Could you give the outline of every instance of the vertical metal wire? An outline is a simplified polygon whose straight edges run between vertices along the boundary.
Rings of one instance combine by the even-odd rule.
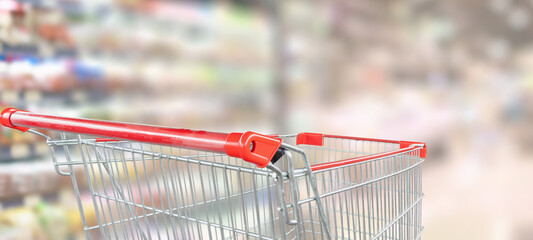
[[[422,196],[421,188],[415,187],[422,180],[414,173],[419,171],[422,159],[416,157],[418,152],[405,153],[405,154],[328,170],[324,170],[315,175],[319,183],[318,188],[322,195],[355,185],[361,187],[356,187],[351,190],[342,191],[324,198],[322,202],[327,209],[327,223],[331,228],[332,236],[339,239],[418,239],[422,228],[419,220],[420,218],[418,210]],[[360,141],[324,139],[324,146],[320,147],[310,146],[302,146],[308,152],[321,152],[324,156],[323,162],[336,160],[340,157],[345,158],[360,156],[398,149],[398,146],[391,143],[383,143],[364,141]],[[304,225],[309,227],[306,231],[317,232],[310,225]],[[335,155],[335,159],[330,158]]]
[[[307,156],[284,157],[277,165],[284,171],[284,179],[278,179],[282,185],[290,190],[282,199],[275,176],[244,162],[224,155],[126,141],[97,143],[90,138],[84,138],[80,135],[71,140],[63,133],[60,140],[49,142],[50,146],[63,146],[66,158],[65,162],[57,162],[58,166],[66,166],[73,182],[87,239],[91,237],[89,231],[98,229],[102,239],[128,238],[133,239],[287,239],[325,239],[325,231],[329,231],[334,239],[419,239],[423,230],[421,223],[421,163],[423,159],[418,157],[418,150],[400,155],[324,170],[311,174],[306,169],[306,164],[333,161],[398,149],[396,144],[325,137],[323,146],[299,146]],[[86,178],[98,226],[88,226],[74,169],[77,164],[83,169],[82,176]],[[287,225],[282,213],[276,209],[281,206],[298,221],[298,225]],[[77,146],[80,152],[71,152],[68,146]]]

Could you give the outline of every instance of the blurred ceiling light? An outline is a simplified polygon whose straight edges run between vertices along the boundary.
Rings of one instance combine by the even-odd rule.
[[[490,0],[489,3],[489,8],[493,11],[497,13],[503,13],[509,8],[511,3],[510,2],[509,0]]]
[[[528,11],[523,8],[515,7],[517,8],[512,9],[512,10],[508,16],[507,20],[510,27],[515,30],[526,30],[530,24],[530,16],[528,12]]]
[[[491,41],[490,41],[487,46],[487,55],[493,60],[499,61],[503,60],[508,57],[510,48],[509,43],[507,40],[501,39],[495,39]]]
[[[0,1],[0,11],[12,12],[16,12],[23,11],[23,6],[22,4],[17,2],[18,1],[10,0],[2,0],[4,1]]]

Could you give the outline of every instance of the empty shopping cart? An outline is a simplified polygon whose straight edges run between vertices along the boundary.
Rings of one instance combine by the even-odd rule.
[[[71,177],[86,237],[98,239],[419,239],[423,231],[421,215],[422,206],[421,164],[427,155],[425,143],[303,133],[292,135],[263,135],[251,132],[229,134],[114,122],[60,117],[8,108],[1,112],[0,121],[5,126],[39,135],[45,138],[50,148],[54,166],[58,174]]]

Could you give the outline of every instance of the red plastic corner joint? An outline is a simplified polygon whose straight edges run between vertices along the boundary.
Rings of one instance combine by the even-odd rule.
[[[12,114],[18,111],[24,111],[22,110],[21,110],[13,108],[5,108],[0,114],[0,122],[3,126],[8,127],[19,130],[23,132],[25,132],[29,130],[30,128],[25,127],[21,127],[15,126],[12,124],[10,119]]]
[[[401,149],[406,148],[413,144],[423,144],[423,148],[419,150],[421,151],[419,152],[419,157],[424,158],[426,158],[427,148],[426,149],[426,144],[421,142],[404,141],[400,141],[400,147]],[[412,152],[408,154],[415,154]]]
[[[230,133],[226,139],[225,148],[226,152],[229,156],[241,158],[248,162],[256,164],[259,168],[263,168],[268,165],[278,149],[281,146],[282,140],[259,134],[252,132],[246,132],[244,133]]]
[[[301,133],[297,135],[296,143],[297,145],[301,145],[302,144],[306,145],[323,146],[323,134],[311,133]]]

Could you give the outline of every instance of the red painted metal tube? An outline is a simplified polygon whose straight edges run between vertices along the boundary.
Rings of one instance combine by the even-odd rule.
[[[300,133],[297,137],[297,144],[303,144],[321,146],[323,145],[323,139],[324,137],[331,138],[348,139],[352,140],[367,141],[379,142],[388,143],[400,144],[401,141],[396,140],[378,139],[374,138],[356,137],[349,136],[331,135],[316,133]]]
[[[393,140],[382,139],[359,137],[345,136],[333,135],[329,135],[314,133],[300,133],[297,137],[297,145],[303,144],[308,145],[323,146],[324,142],[324,138],[348,139],[350,140],[363,141],[379,142],[386,143],[399,144],[401,149],[406,148],[413,144],[422,144],[424,147],[419,151],[419,156],[425,159],[427,150],[426,148],[426,144],[422,142],[405,141]]]
[[[149,143],[166,145],[227,154],[255,164],[259,167],[264,167],[269,163],[281,144],[281,140],[252,132],[240,133],[222,133],[201,131],[135,124],[95,120],[62,117],[28,112],[12,108],[6,108],[1,112],[0,121],[4,126],[14,128],[22,131],[26,131],[30,128],[36,128],[67,132],[99,136],[107,138],[136,141]]]
[[[408,147],[397,150],[376,154],[365,156],[347,159],[331,162],[324,163],[320,164],[312,165],[311,168],[312,171],[316,171],[326,169],[342,166],[356,163],[361,162],[368,161],[376,159],[404,153],[421,147],[412,146],[414,147]]]
[[[356,140],[367,141],[379,142],[388,143],[393,143],[398,144],[401,142],[397,140],[378,139],[373,138],[357,137],[344,136],[332,135],[324,135],[324,137],[333,138],[340,138]]]

